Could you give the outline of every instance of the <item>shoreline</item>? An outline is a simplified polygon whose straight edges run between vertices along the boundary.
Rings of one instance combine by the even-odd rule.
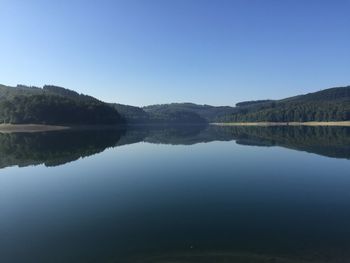
[[[22,133],[45,132],[51,131],[72,130],[77,130],[109,128],[118,128],[122,127],[118,125],[84,125],[68,126],[56,125],[34,124],[0,124],[0,133]],[[337,122],[238,122],[216,123],[209,123],[209,125],[220,126],[258,126],[262,127],[277,126],[327,126],[350,127],[350,121],[341,121]],[[136,124],[130,126],[140,126]],[[144,124],[140,125],[143,126]]]
[[[25,132],[29,133],[36,132],[57,131],[70,129],[70,127],[66,126],[51,125],[39,124],[0,124],[0,133],[16,133]]]
[[[210,123],[210,125],[223,126],[350,126],[350,121],[336,121],[332,122],[237,122],[217,123]]]
[[[28,133],[43,132],[58,131],[69,130],[73,131],[86,130],[91,130],[112,129],[122,129],[126,127],[123,125],[68,125],[65,126],[61,125],[57,125],[35,124],[0,124],[0,134],[3,133]]]

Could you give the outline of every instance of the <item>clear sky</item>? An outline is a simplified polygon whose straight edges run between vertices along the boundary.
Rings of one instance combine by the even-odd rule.
[[[238,101],[254,99],[279,98],[315,91],[329,87],[350,85],[350,0],[168,0],[127,0],[103,1],[75,0],[37,1],[0,0],[0,83],[8,85],[24,84],[41,86],[45,84],[55,84],[97,97],[105,101],[139,105],[174,102],[190,102],[218,105],[233,105]]]

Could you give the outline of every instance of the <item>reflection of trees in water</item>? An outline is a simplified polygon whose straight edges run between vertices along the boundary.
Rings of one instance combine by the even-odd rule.
[[[198,126],[180,127],[176,127],[150,130],[144,134],[144,141],[152,143],[177,144],[189,145],[202,142],[219,141],[227,141],[236,140],[237,144],[243,145],[264,146],[279,146],[318,154],[330,157],[343,158],[350,158],[350,127],[312,126],[273,126],[269,127],[239,126]]]
[[[123,132],[116,130],[101,130],[99,131],[95,130],[93,131],[65,131],[41,133],[28,133],[6,134],[0,134],[0,166],[1,168],[14,165],[23,166],[42,164],[43,163],[47,166],[54,166],[77,160],[77,159],[95,154],[104,151],[106,148],[115,146],[119,140]]]
[[[337,127],[321,126],[317,127],[303,126],[275,126],[273,127],[229,127],[229,132],[231,132],[238,144],[246,145],[267,146],[281,146],[287,148],[309,152],[330,157],[343,158],[350,158],[350,128],[346,127]]]
[[[236,140],[237,144],[260,146],[279,146],[318,154],[331,157],[350,159],[350,127],[312,127],[302,126],[298,127],[286,126],[262,127],[230,126],[221,127],[201,125],[203,126],[148,126],[128,128],[128,131],[114,130],[67,131],[39,133],[0,134],[0,168],[14,165],[23,166],[42,164],[49,166],[59,165],[101,152],[110,147],[116,147],[143,141],[151,143],[179,145],[189,145],[203,142]]]
[[[198,143],[202,141],[200,136],[202,131],[208,127],[206,123],[202,125],[155,125],[133,126],[128,128],[125,135],[121,139],[118,144],[119,145],[130,144],[140,142],[142,141],[157,144],[164,144],[179,145],[177,144],[185,145]]]

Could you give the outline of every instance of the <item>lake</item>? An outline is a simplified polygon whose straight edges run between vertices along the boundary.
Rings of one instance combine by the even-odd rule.
[[[350,262],[350,127],[219,127],[215,126],[155,127],[149,126],[115,130],[83,130],[37,133],[0,134],[0,262],[36,262],[228,262],[249,263],[260,262],[279,263],[314,262]]]

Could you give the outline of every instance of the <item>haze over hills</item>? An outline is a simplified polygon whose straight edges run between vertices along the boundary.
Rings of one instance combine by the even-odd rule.
[[[19,85],[12,87],[0,85],[0,123],[23,123],[56,124],[75,125],[88,124],[92,125],[99,124],[198,124],[213,122],[294,122],[317,121],[350,121],[350,86],[333,88],[311,93],[278,100],[270,100],[248,101],[237,103],[236,107],[222,106],[201,105],[190,103],[177,103],[153,105],[142,107],[138,107],[114,103],[105,103],[93,97],[75,92],[71,90],[51,85],[46,85],[42,88]]]

